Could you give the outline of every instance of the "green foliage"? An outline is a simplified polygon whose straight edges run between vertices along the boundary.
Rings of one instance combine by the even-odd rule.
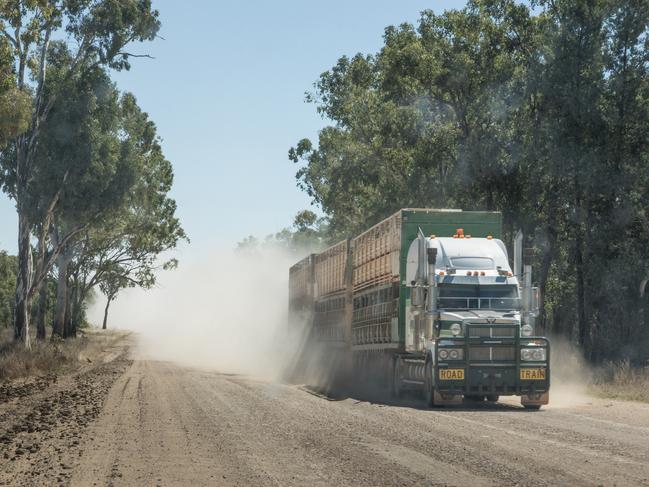
[[[54,211],[59,204],[64,205],[63,191],[69,172],[65,171],[62,179],[53,178],[51,187],[43,184],[47,180],[40,175],[50,170],[48,148],[57,159],[75,137],[92,139],[93,135],[101,138],[103,117],[94,117],[97,126],[82,125],[93,118],[88,90],[82,91],[67,115],[65,106],[59,103],[72,86],[98,75],[97,68],[130,69],[129,59],[137,55],[126,50],[131,42],[153,40],[159,28],[158,12],[152,9],[150,0],[26,0],[7,0],[0,3],[0,39],[8,48],[13,84],[20,93],[29,92],[33,99],[26,129],[19,126],[8,135],[14,139],[0,160],[0,181],[4,190],[16,203],[19,224],[18,247],[19,277],[16,292],[15,337],[23,341],[26,348],[30,348],[29,320],[32,298],[46,278],[54,262],[69,240],[85,228],[85,224],[66,227],[70,222],[58,222],[62,234],[57,237],[49,228],[56,222]],[[91,117],[80,122],[76,133],[67,133],[61,139],[62,147],[47,147],[43,130],[58,102],[59,121],[68,122],[75,120],[74,115]],[[93,158],[91,154],[76,154],[88,164],[100,163],[96,173],[113,166],[111,156],[107,154],[108,164],[103,164],[100,157]],[[33,233],[39,233],[35,264],[30,240]],[[86,180],[67,189],[67,195],[83,189]],[[99,191],[112,195],[110,188],[98,186]],[[98,140],[98,147],[106,148],[104,141]],[[94,198],[93,203],[102,203],[101,198]],[[58,143],[59,139],[55,137],[48,142]],[[105,211],[100,204],[97,213]],[[90,208],[81,208],[83,214]],[[50,124],[52,134],[56,129]],[[54,171],[61,167],[55,164]]]
[[[649,74],[649,2],[645,0],[558,0],[534,2],[535,10],[509,0],[471,0],[464,9],[436,14],[424,11],[416,28],[406,24],[385,29],[383,48],[376,54],[341,58],[332,69],[322,74],[308,98],[332,124],[321,131],[317,145],[304,139],[289,151],[289,158],[299,165],[297,182],[323,210],[330,222],[329,237],[335,239],[352,235],[403,207],[454,207],[503,211],[506,235],[512,235],[515,227],[524,228],[529,244],[537,249],[536,273],[546,300],[542,322],[548,330],[575,338],[592,361],[621,356],[637,360],[647,356],[649,339],[646,297],[640,298],[637,286],[649,273],[649,235],[646,205],[649,188]]]
[[[156,282],[156,271],[174,269],[178,262],[172,258],[162,259],[161,254],[173,249],[183,240],[189,241],[175,213],[177,204],[168,195],[173,182],[173,170],[170,162],[164,157],[155,126],[145,113],[141,111],[132,95],[126,94],[121,101],[120,157],[124,159],[127,178],[120,176],[120,204],[109,212],[105,211],[70,244],[69,250],[75,257],[71,274],[80,305],[88,296],[88,292],[97,287],[112,300],[121,289],[131,287],[151,288]]]
[[[499,187],[509,186],[514,166],[504,140],[508,135],[507,123],[520,102],[522,66],[528,63],[527,49],[535,45],[536,22],[523,7],[508,4],[497,10],[482,2],[470,4],[464,11],[452,11],[440,16],[424,11],[417,31],[410,25],[386,28],[384,48],[374,56],[343,57],[332,70],[322,75],[309,99],[317,103],[319,111],[336,123],[321,132],[317,149],[305,139],[290,151],[289,157],[296,162],[302,159],[307,163],[297,173],[299,184],[329,216],[333,233],[341,237],[365,228],[367,220],[377,221],[391,214],[396,207],[461,206],[469,202],[476,207],[494,207]],[[513,36],[522,36],[518,42],[512,42]]]
[[[15,78],[13,74],[13,68],[11,52],[11,45],[7,39],[0,37],[0,149],[4,148],[9,140],[24,132],[28,127],[29,116],[31,109],[31,99],[27,92],[17,88]]]
[[[262,240],[251,235],[237,243],[236,251],[242,253],[248,253],[252,254],[260,252],[260,246],[270,247],[290,252],[300,256],[307,253],[320,251],[330,243],[329,236],[328,223],[326,219],[319,217],[314,213],[308,210],[303,210],[296,214],[292,227],[283,229],[277,233],[268,235]]]
[[[17,269],[17,261],[15,256],[10,256],[4,251],[0,251],[0,327],[10,327],[12,324],[12,315],[14,303]]]
[[[50,60],[50,75],[46,84],[46,90],[60,93],[41,129],[40,142],[34,157],[35,165],[40,169],[29,184],[26,197],[31,221],[41,222],[47,217],[53,203],[54,218],[64,236],[68,230],[94,221],[98,215],[108,213],[122,204],[135,180],[138,166],[133,154],[131,138],[124,136],[131,102],[128,94],[120,100],[120,95],[104,69],[97,66],[85,70],[73,76],[66,76],[72,59],[65,46],[61,44],[54,44],[51,49]]]

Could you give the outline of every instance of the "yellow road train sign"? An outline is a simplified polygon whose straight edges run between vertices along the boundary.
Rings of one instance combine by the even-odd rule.
[[[546,368],[520,368],[520,380],[546,380]]]
[[[464,380],[464,369],[439,369],[439,375],[441,380]]]

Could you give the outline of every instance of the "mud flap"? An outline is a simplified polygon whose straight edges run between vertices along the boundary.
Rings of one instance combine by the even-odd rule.
[[[538,406],[547,405],[549,402],[549,391],[544,393],[540,393],[532,395],[525,395],[521,396],[521,404],[524,406]]]
[[[433,394],[433,400],[434,406],[450,406],[461,405],[464,397],[460,395],[443,394],[434,389]]]

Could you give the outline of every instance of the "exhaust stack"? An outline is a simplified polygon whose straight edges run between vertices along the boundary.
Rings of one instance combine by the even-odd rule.
[[[524,235],[521,229],[519,229],[515,236],[514,243],[514,276],[518,279],[519,283],[523,283],[523,247]]]
[[[427,258],[428,276],[427,285],[428,287],[426,309],[426,324],[425,335],[427,340],[433,340],[433,326],[437,313],[437,307],[438,293],[437,280],[435,270],[436,261],[438,249],[432,246],[432,242],[428,239],[427,244]]]

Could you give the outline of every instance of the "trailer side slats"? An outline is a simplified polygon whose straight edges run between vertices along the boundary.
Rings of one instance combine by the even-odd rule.
[[[401,213],[398,212],[352,240],[353,252],[353,286],[355,292],[376,285],[399,280],[399,258],[401,234]]]
[[[345,240],[327,249],[315,257],[315,268],[317,292],[318,297],[322,297],[344,290],[346,285],[345,280],[345,272],[347,264],[348,247],[349,243]]]

